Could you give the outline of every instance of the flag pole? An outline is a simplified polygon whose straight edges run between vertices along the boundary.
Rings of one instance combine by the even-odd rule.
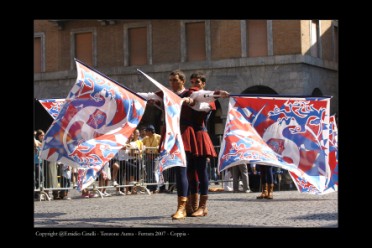
[[[271,97],[275,98],[284,97],[305,98],[318,99],[331,98],[334,96],[321,96],[321,97],[297,95],[284,95],[266,94],[230,94],[229,97]],[[204,98],[211,97],[220,98],[221,96],[220,94],[216,95],[204,94]]]

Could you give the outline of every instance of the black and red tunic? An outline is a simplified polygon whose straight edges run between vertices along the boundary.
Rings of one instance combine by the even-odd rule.
[[[210,112],[198,111],[191,109],[192,110],[192,114],[190,114],[193,124],[192,124],[196,137],[197,146],[199,154],[197,155],[200,156],[213,157],[217,157],[217,154],[214,148],[214,146],[207,131],[206,122],[207,117],[209,113]],[[211,109],[210,111],[216,110],[216,106],[214,102],[210,102]],[[190,94],[191,93],[199,90],[199,88],[193,87],[189,89]]]
[[[193,124],[193,110],[187,105],[182,105],[181,109],[180,124],[180,129],[185,152],[190,152],[192,155],[197,156],[199,155],[196,136],[194,131]],[[188,97],[190,96],[192,92],[188,92],[190,91],[186,89],[181,93],[177,95],[181,97],[181,98]],[[165,137],[165,126],[162,131],[162,135],[161,139],[160,144],[162,143]],[[163,98],[163,92],[161,91],[156,92],[156,93],[159,97]]]

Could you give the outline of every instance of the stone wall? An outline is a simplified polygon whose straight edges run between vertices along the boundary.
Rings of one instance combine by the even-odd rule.
[[[184,71],[188,77],[194,72],[199,70],[207,74],[207,89],[213,90],[218,89],[223,89],[228,91],[233,94],[239,94],[251,86],[260,85],[266,86],[271,88],[279,94],[286,95],[311,95],[314,88],[318,88],[322,91],[323,95],[333,96],[331,103],[331,113],[338,113],[338,69],[336,63],[329,61],[325,61],[308,56],[298,55],[287,55],[283,56],[275,56],[256,58],[246,58],[222,60],[210,62],[179,63],[148,66],[143,66],[139,68],[164,85],[168,86],[168,75],[171,70],[180,69]],[[35,98],[62,98],[66,97],[76,79],[76,71],[64,71],[52,73],[43,73],[35,74],[34,81],[34,94]],[[135,67],[114,67],[100,71],[118,82],[137,92],[143,92],[156,91],[157,89],[152,83],[137,73]],[[227,106],[226,100],[221,100],[222,116],[226,116]],[[188,81],[186,87],[190,86]]]

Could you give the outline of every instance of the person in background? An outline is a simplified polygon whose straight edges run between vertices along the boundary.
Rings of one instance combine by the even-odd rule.
[[[272,166],[263,165],[259,165],[260,176],[261,180],[261,184],[262,190],[261,195],[260,195],[255,198],[260,199],[273,199],[273,186],[274,188],[273,179]],[[256,174],[257,173],[256,164],[257,163],[252,163],[252,164],[253,173]]]
[[[154,172],[155,164],[154,162],[156,157],[158,157],[159,153],[159,148],[161,137],[161,135],[155,133],[155,128],[153,125],[149,125],[146,129],[146,135],[142,140],[143,148],[145,152],[146,177],[146,182],[149,183],[154,183],[155,181],[155,177]],[[148,188],[150,191],[155,192],[158,186],[154,185],[149,185]]]
[[[127,167],[125,163],[128,159],[128,155],[127,148],[128,147],[131,140],[132,134],[128,139],[125,146],[122,147],[115,156],[112,160],[113,182],[113,186],[117,187],[116,188],[116,195],[117,195],[121,196],[127,194],[124,192],[128,192],[128,189],[121,187],[121,188],[117,186],[121,185],[125,185],[127,183],[126,177],[127,179],[126,167]]]
[[[57,169],[57,162],[52,162],[40,159],[38,168],[35,168],[36,176],[35,174],[36,177],[40,176],[39,181],[39,182],[43,182],[43,187],[46,188],[57,188],[58,186]],[[40,129],[36,131],[36,141],[38,145],[39,149],[41,149],[41,144],[43,140],[45,134],[43,130],[42,132]],[[53,199],[55,200],[59,199],[59,194],[58,190],[52,190],[53,194]],[[49,194],[49,190],[44,191],[48,194]],[[34,139],[34,143],[35,145],[35,141]],[[37,185],[40,186],[40,184]]]
[[[246,193],[250,193],[251,191],[249,185],[249,181],[248,168],[246,164],[244,163],[242,164],[237,165],[233,167],[232,166],[233,184],[233,191],[234,193],[238,193],[239,191],[239,175],[240,173],[241,177],[243,184],[243,192]]]
[[[139,129],[140,131],[139,141],[140,140],[144,140],[142,139],[146,137],[146,127],[143,127]]]
[[[138,182],[140,179],[140,173],[142,169],[142,154],[144,150],[144,146],[141,140],[139,140],[140,132],[137,128],[132,134],[130,138],[130,141],[126,151],[128,152],[128,160],[125,162],[126,166],[125,164],[126,175],[130,177],[128,178],[127,176],[127,184],[132,184]],[[137,187],[134,187],[130,189],[132,193],[137,193],[136,188]]]
[[[210,182],[211,180],[215,181],[214,185],[219,185],[219,182],[216,181],[218,180],[216,164],[214,162],[213,165],[209,157],[207,157],[207,161],[206,159],[208,173],[210,177],[208,178]]]
[[[109,164],[109,162],[106,162],[99,176],[99,187],[105,187],[100,189],[104,197],[109,197],[112,195],[108,193],[107,194],[105,186],[108,186],[109,182],[111,179],[111,174]]]
[[[233,182],[231,182],[232,178],[232,168],[230,168],[226,169],[223,173],[223,182],[224,180],[223,187],[224,191],[230,192],[233,191]]]
[[[58,188],[58,180],[57,173],[58,169],[57,162],[50,161],[44,160],[44,168],[43,166],[44,172],[44,187],[47,188],[52,188],[53,201],[54,200],[58,200],[60,199],[59,195],[59,191],[54,189],[53,191],[53,187],[54,188]],[[44,191],[49,194],[49,190]]]
[[[61,188],[70,188],[71,182],[71,167],[67,165],[60,163],[59,162],[59,167],[61,171]],[[68,195],[68,190],[66,189],[59,191],[59,198],[63,200],[71,200],[70,196],[69,198]]]
[[[42,158],[41,160],[40,156],[40,152],[44,135],[44,132],[40,129],[34,132],[34,177],[35,189],[39,189],[42,181],[43,181]],[[34,195],[35,199],[39,199],[40,195],[39,191],[34,193],[36,194]]]
[[[78,172],[77,168],[73,167],[71,170],[71,181],[74,189],[76,189],[77,185]]]

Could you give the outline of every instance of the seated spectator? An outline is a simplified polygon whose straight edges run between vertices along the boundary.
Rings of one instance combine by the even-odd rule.
[[[142,127],[144,128],[140,128],[140,133],[139,140],[143,140],[144,137],[145,139],[146,135],[146,127]]]

